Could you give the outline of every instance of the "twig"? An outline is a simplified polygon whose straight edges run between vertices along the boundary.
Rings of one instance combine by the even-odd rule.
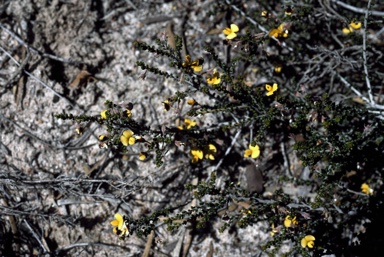
[[[367,10],[350,5],[345,3],[341,1],[336,0],[332,0],[332,2],[336,3],[338,5],[342,6],[344,8],[354,12],[363,14],[367,12],[368,12],[369,6]],[[384,12],[376,11],[370,11],[370,15],[377,16],[384,16]],[[370,5],[370,3],[367,4]]]
[[[234,145],[237,141],[237,139],[239,136],[241,132],[241,130],[239,130],[236,134],[232,140],[231,144],[227,149],[224,155],[220,160],[213,170],[217,170],[221,165],[224,160],[224,159],[230,152]]]
[[[61,249],[56,250],[56,253],[63,251],[67,251],[73,248],[80,247],[92,246],[96,246],[110,248],[120,248],[126,250],[128,253],[131,249],[130,248],[118,245],[109,244],[103,243],[94,243],[91,242],[87,243],[78,243],[69,245],[65,247],[59,248]],[[141,247],[137,245],[135,245],[138,247]]]
[[[335,72],[332,73],[338,76],[338,77],[344,85],[351,89],[354,93],[360,97],[367,103],[369,103],[369,99],[364,96],[355,88],[347,81],[346,80],[346,79],[339,74]]]
[[[365,13],[364,22],[363,41],[363,62],[365,77],[366,82],[368,90],[368,93],[370,101],[371,104],[375,104],[372,92],[371,84],[369,78],[367,63],[367,58],[366,51],[367,51],[366,47],[367,35],[366,36],[367,31],[367,27],[368,13],[370,8],[371,2],[371,0],[369,0],[367,5],[367,9]]]
[[[280,148],[282,152],[282,154],[284,161],[284,167],[285,167],[288,174],[287,175],[291,176],[292,178],[293,174],[290,168],[290,163],[288,155],[286,151],[286,147],[284,142],[281,142],[280,144]]]
[[[332,73],[338,76],[338,77],[344,85],[351,89],[353,92],[364,100],[368,106],[375,109],[384,110],[384,105],[379,105],[374,103],[370,103],[369,99],[361,94],[361,93],[348,82],[347,83],[346,79],[337,73],[335,72]]]
[[[50,250],[46,242],[42,236],[42,240],[40,240],[39,236],[37,234],[27,221],[28,220],[23,219],[23,220],[27,227],[30,231],[39,244],[40,244],[41,248],[43,248],[45,254],[46,253],[50,253]]]
[[[133,1],[127,0],[124,1],[129,5],[135,10],[137,10],[137,7],[131,2]]]
[[[5,83],[4,87],[6,88],[13,83],[13,82],[17,77],[20,73],[21,75],[30,58],[30,54],[28,50],[27,52],[27,55],[17,69],[13,76]]]
[[[148,257],[150,253],[150,251],[154,237],[154,231],[152,230],[148,237],[146,245],[144,251],[142,255],[142,257]]]

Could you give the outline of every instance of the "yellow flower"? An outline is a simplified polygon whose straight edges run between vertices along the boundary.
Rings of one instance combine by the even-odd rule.
[[[187,129],[189,129],[195,126],[196,126],[196,122],[186,118],[184,121],[187,127]]]
[[[197,103],[196,102],[194,99],[189,99],[188,101],[187,99],[187,104],[193,106]]]
[[[353,31],[348,28],[344,28],[343,27],[342,32],[346,35],[352,32]]]
[[[279,232],[280,231],[276,228],[275,227],[273,223],[271,226],[271,228],[270,235],[273,236],[274,236],[274,234]]]
[[[282,36],[286,38],[287,36],[288,38],[288,30],[285,29],[286,25],[287,24],[283,23],[281,24],[280,24],[278,28],[273,29],[269,32],[269,36],[272,37],[278,38],[278,37]]]
[[[269,36],[272,37],[278,38],[277,37],[279,36],[280,32],[278,29],[273,29],[269,32]]]
[[[261,12],[261,16],[266,17],[268,13],[268,12],[264,10],[264,11]]]
[[[240,31],[239,30],[238,26],[234,24],[232,24],[231,23],[230,28],[225,28],[223,31],[223,32],[226,36],[227,39],[232,39],[236,37],[236,32]]]
[[[205,158],[211,160],[215,160],[214,155],[212,154],[216,153],[217,150],[215,146],[216,145],[210,144],[208,146],[208,151],[205,156]]]
[[[266,90],[269,91],[265,94],[268,96],[274,95],[273,94],[278,88],[278,84],[276,83],[274,83],[273,86],[269,85],[270,84],[266,84]]]
[[[200,72],[202,69],[203,59],[200,59],[192,61],[190,55],[186,55],[185,62],[183,62],[182,66],[186,68],[191,68],[195,71],[193,72]]]
[[[203,159],[203,151],[201,150],[196,149],[192,149],[191,151],[192,157],[192,163],[195,163],[202,159]]]
[[[145,152],[140,152],[139,156],[139,160],[144,161],[147,157],[147,153]]]
[[[129,230],[126,224],[122,215],[118,213],[117,212],[114,216],[115,218],[116,219],[109,223],[113,226],[114,226],[113,230],[113,234],[114,233],[118,235],[120,239],[124,239],[127,236],[129,236]]]
[[[103,119],[107,119],[107,114],[108,110],[103,110],[100,114],[102,118]]]
[[[215,85],[220,83],[221,81],[220,75],[219,72],[218,73],[216,69],[214,69],[213,72],[212,76],[211,76],[207,78],[207,82],[208,84],[212,84]]]
[[[104,141],[106,141],[107,137],[104,135],[100,135],[98,138],[99,140],[103,142]]]
[[[289,7],[285,10],[285,15],[289,16],[292,15],[293,10],[291,9],[293,8]]]
[[[348,28],[344,28],[343,27],[342,32],[347,35],[348,34],[354,31],[355,30],[357,30],[361,28],[361,22],[351,22],[348,26]]]
[[[291,227],[298,224],[297,219],[296,221],[296,216],[292,219],[289,215],[287,216],[286,217],[284,221],[284,226],[287,228]]]
[[[280,65],[278,65],[274,67],[274,71],[277,73],[280,73],[282,70],[282,66]]]
[[[313,248],[314,246],[315,237],[311,235],[306,235],[301,241],[301,245],[303,248],[310,247],[308,248]]]
[[[128,117],[130,118],[132,115],[132,114],[131,110],[127,109],[126,112]]]
[[[130,130],[125,130],[120,138],[121,142],[124,146],[132,145],[135,144],[136,140],[133,136],[134,133]]]
[[[348,25],[351,27],[355,30],[362,28],[361,27],[361,22],[352,22]]]
[[[245,150],[244,155],[245,158],[248,158],[250,156],[255,159],[256,158],[260,155],[260,150],[258,145],[252,146],[253,145],[249,145],[249,149]]]
[[[364,182],[361,186],[361,188],[362,192],[368,195],[372,195],[373,193],[373,189],[369,187],[369,185],[365,183]]]

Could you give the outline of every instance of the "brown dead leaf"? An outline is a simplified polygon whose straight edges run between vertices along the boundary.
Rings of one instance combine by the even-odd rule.
[[[87,85],[88,83],[93,82],[97,79],[96,78],[92,76],[89,72],[85,70],[81,70],[79,74],[76,77],[70,84],[69,87],[73,89],[76,88],[80,88]]]

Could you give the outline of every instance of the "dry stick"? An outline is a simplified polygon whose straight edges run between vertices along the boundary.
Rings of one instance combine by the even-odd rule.
[[[352,6],[341,1],[336,0],[332,0],[332,2],[336,3],[338,5],[342,6],[344,8],[354,12],[363,14],[367,12],[369,10],[367,10],[353,6]],[[384,16],[384,12],[376,11],[371,11],[370,14],[374,16]],[[367,4],[370,5],[370,3]]]
[[[375,102],[373,98],[371,84],[369,78],[368,70],[367,65],[366,45],[367,37],[366,32],[367,34],[367,27],[368,13],[370,8],[371,2],[371,0],[369,0],[367,6],[366,12],[365,13],[364,22],[363,41],[363,62],[365,77],[366,82],[368,90],[369,100],[370,98],[370,104],[375,104]]]
[[[9,223],[10,221],[11,230],[13,235],[16,240],[15,241],[15,253],[20,253],[19,235],[19,232],[16,224],[16,220],[14,216],[15,215],[10,214],[8,217]],[[3,203],[5,207],[9,207],[8,202],[6,197],[3,198]],[[2,212],[3,216],[5,213]]]
[[[23,219],[23,220],[27,227],[30,231],[34,237],[38,242],[43,249],[44,251],[44,253],[50,253],[50,250],[44,238],[42,237],[41,241],[39,237],[34,230],[30,225],[27,220]]]
[[[193,239],[193,234],[192,234],[194,227],[192,228],[188,228],[185,236],[184,237],[184,245],[183,250],[182,257],[186,257],[188,255]],[[197,199],[193,199],[190,206],[192,208],[197,206]],[[197,186],[198,184],[198,178],[194,178],[191,183],[192,185]]]
[[[290,167],[290,162],[286,149],[285,143],[283,142],[281,142],[280,145],[280,147],[282,154],[284,162],[284,166],[287,172],[287,175],[291,177],[293,177],[293,175],[292,171]]]
[[[13,76],[5,83],[4,87],[6,88],[13,83],[13,82],[19,74],[21,74],[28,62],[30,58],[30,53],[31,52],[27,51],[27,55],[17,69]]]
[[[234,145],[237,141],[237,139],[239,136],[241,132],[240,129],[236,134],[231,143],[231,144],[227,149],[224,155],[220,160],[213,170],[217,170],[221,165],[224,159],[230,152]]]
[[[355,88],[348,82],[347,83],[346,79],[337,73],[336,72],[332,72],[333,74],[338,76],[338,77],[345,86],[350,89],[357,95],[365,101],[368,106],[375,109],[384,110],[384,105],[372,104],[370,104],[369,99],[364,96]],[[377,111],[369,110],[370,113],[378,114],[377,118],[384,120],[384,115],[383,111]]]
[[[90,242],[86,243],[77,243],[66,246],[61,248],[57,250],[56,251],[56,252],[67,251],[73,248],[80,247],[92,246],[96,246],[110,248],[120,248],[127,251],[127,252],[131,250],[130,248],[123,246],[110,244],[104,243],[95,243]],[[139,248],[138,244],[137,246],[136,244],[135,246]],[[131,245],[133,245],[132,243]]]
[[[154,230],[152,230],[148,237],[147,241],[142,257],[148,257],[150,253],[150,251],[154,237]]]
[[[137,10],[137,7],[131,2],[133,1],[127,0],[124,1],[129,5],[135,10]]]
[[[354,93],[364,100],[367,104],[369,103],[369,99],[364,96],[355,88],[343,77],[339,74],[334,71],[332,73],[335,75],[339,76],[338,77],[344,85],[351,89]]]

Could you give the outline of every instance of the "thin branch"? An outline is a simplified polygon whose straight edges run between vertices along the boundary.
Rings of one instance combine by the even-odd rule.
[[[370,101],[371,104],[375,104],[373,97],[371,85],[369,78],[367,63],[367,57],[366,53],[367,49],[366,50],[367,32],[367,22],[369,14],[368,13],[370,8],[371,2],[371,0],[369,0],[367,5],[367,9],[365,13],[364,22],[363,41],[363,59],[364,73],[367,86],[368,90],[368,93]]]
[[[225,157],[229,154],[232,149],[234,145],[237,141],[237,139],[239,136],[241,132],[241,130],[238,130],[238,131],[232,141],[231,144],[227,149],[224,155],[220,160],[213,170],[217,170],[221,165],[224,160]]]
[[[345,3],[341,1],[335,0],[333,0],[331,1],[342,7],[346,9],[356,13],[360,13],[363,14],[368,12],[369,7],[367,9],[367,10],[350,5]],[[384,12],[376,11],[370,11],[370,15],[375,16],[384,16]],[[370,4],[370,1],[369,0],[368,7]]]
[[[370,100],[366,97],[361,94],[363,93],[361,93],[355,88],[343,77],[339,74],[335,72],[331,73],[337,75],[339,79],[340,79],[342,83],[350,89],[357,95],[363,99],[368,106],[374,109],[384,110],[384,105],[379,105],[374,103],[370,103]]]
[[[30,231],[39,244],[40,244],[41,248],[43,248],[45,254],[46,253],[50,253],[50,250],[45,240],[44,241],[44,237],[43,236],[41,241],[39,237],[37,234],[28,222],[27,220],[23,219],[23,220],[27,227]]]

